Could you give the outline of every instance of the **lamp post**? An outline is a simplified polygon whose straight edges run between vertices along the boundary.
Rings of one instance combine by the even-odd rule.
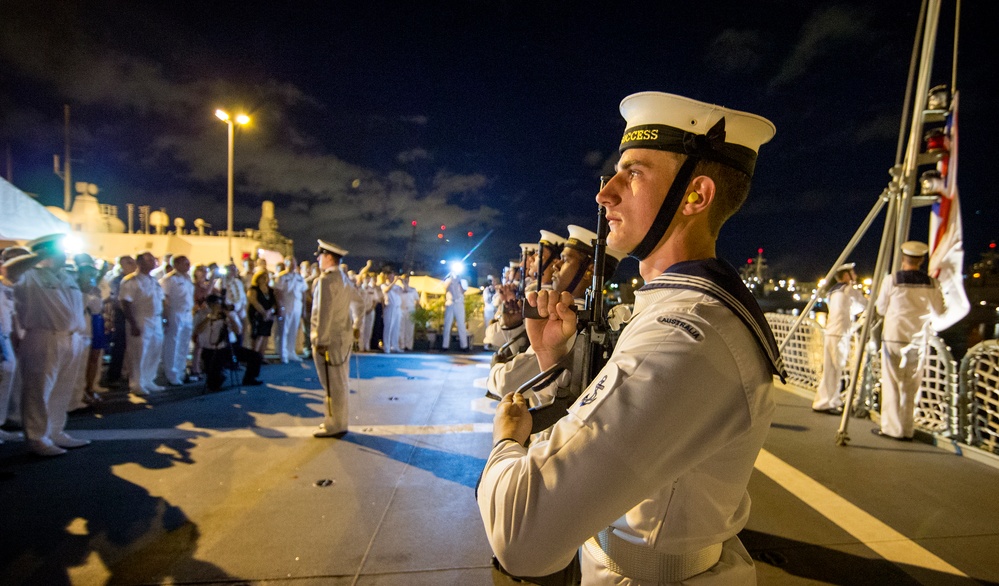
[[[227,223],[228,253],[230,262],[233,262],[232,253],[233,219],[234,195],[234,122],[243,125],[247,124],[250,120],[248,116],[244,114],[239,114],[234,119],[226,112],[218,108],[215,112],[216,117],[226,123],[228,127],[228,147],[227,151],[228,159],[227,190]]]

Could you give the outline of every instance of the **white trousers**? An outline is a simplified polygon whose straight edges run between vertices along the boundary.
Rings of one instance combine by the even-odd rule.
[[[924,345],[917,343],[910,344],[884,341],[882,345],[881,388],[882,397],[881,406],[881,430],[884,434],[898,438],[912,438],[914,433],[914,412],[922,376],[922,369],[925,356]]]
[[[401,317],[400,334],[400,347],[404,350],[412,350],[413,348],[415,329],[415,324],[412,318],[412,310],[408,311],[405,311]]]
[[[126,361],[128,369],[129,387],[131,391],[140,393],[148,390],[155,386],[154,382],[161,359],[163,342],[163,333],[162,322],[159,317],[145,320],[142,324],[142,336],[132,336],[130,325],[128,331],[129,338],[126,347]]]
[[[401,310],[399,306],[391,306],[385,305],[383,311],[383,335],[382,340],[384,352],[399,351],[401,316]]]
[[[83,363],[83,338],[78,334],[70,334],[66,331],[28,330],[19,347],[19,361],[22,372],[22,420],[25,436],[28,440],[51,441],[53,437],[63,432],[67,418],[67,412],[79,371]]]
[[[296,347],[298,339],[298,335],[301,325],[302,303],[298,302],[290,305],[284,315],[283,326],[283,344],[279,352],[281,361],[285,362],[298,359]]]
[[[823,370],[822,376],[811,408],[818,410],[835,409],[843,406],[843,400],[841,394],[842,375],[847,362],[851,339],[849,335],[838,336],[834,335],[827,335],[825,340]]]
[[[320,355],[313,346],[313,359],[317,372],[318,377],[325,391],[325,422],[327,431],[334,433],[348,430],[349,414],[349,352],[342,364],[327,364],[325,355]],[[330,356],[334,362],[341,359],[337,356]]]
[[[193,318],[187,314],[176,314],[172,313],[167,315],[167,322],[164,330],[163,341],[162,362],[166,379],[172,384],[182,384],[185,375],[193,330]]]
[[[443,334],[442,349],[448,349],[450,341],[452,323],[456,323],[458,332],[460,348],[465,350],[468,347],[467,334],[465,323],[465,313],[464,302],[453,304],[445,307],[443,327]]]
[[[373,334],[373,330],[375,318],[375,312],[373,309],[365,313],[362,319],[360,347],[362,351],[371,351],[371,339]]]

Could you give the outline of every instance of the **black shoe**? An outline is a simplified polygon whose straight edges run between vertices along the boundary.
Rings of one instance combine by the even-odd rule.
[[[264,384],[264,381],[257,379],[251,379],[247,380],[243,380],[242,385],[245,386],[259,386]]]

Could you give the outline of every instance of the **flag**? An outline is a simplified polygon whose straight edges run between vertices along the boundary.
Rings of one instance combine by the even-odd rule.
[[[943,189],[939,201],[933,205],[930,221],[930,252],[928,272],[940,282],[946,306],[944,314],[936,317],[931,324],[936,331],[942,331],[952,326],[969,313],[970,305],[964,286],[963,267],[964,256],[962,226],[957,184],[958,158],[958,93],[955,93],[947,120],[945,133],[950,147],[938,164],[943,182]]]

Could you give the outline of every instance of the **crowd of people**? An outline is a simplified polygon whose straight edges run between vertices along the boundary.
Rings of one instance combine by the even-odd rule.
[[[312,358],[311,330],[315,283],[322,273],[318,262],[287,257],[270,268],[264,258],[244,259],[241,266],[193,265],[187,256],[166,254],[161,260],[149,251],[119,257],[110,262],[83,253],[68,258],[62,247],[63,234],[54,234],[2,250],[0,293],[0,423],[20,424],[30,452],[51,457],[88,443],[64,433],[67,413],[97,404],[109,388],[125,389],[134,395],[145,396],[186,384],[203,382],[208,391],[219,390],[242,371],[241,386],[261,386],[260,371],[268,361],[286,364]],[[420,305],[420,294],[389,265],[376,272],[370,260],[358,273],[336,263],[352,293],[348,314],[352,332],[352,349],[362,352],[401,352],[413,349],[414,331],[413,311]],[[0,441],[21,436],[0,429]]]

